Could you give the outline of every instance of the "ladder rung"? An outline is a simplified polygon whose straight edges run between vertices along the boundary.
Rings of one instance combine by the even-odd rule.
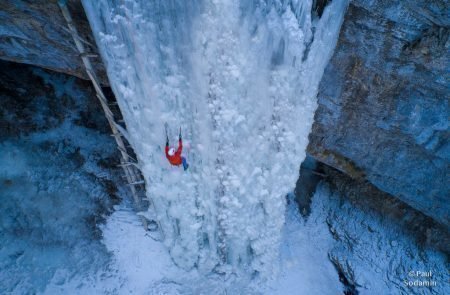
[[[121,167],[122,167],[133,166],[131,165],[135,166],[138,164],[131,162],[127,162],[125,163],[119,164],[116,166]]]
[[[98,57],[98,55],[94,53],[84,52],[82,53],[80,53],[80,57],[83,57],[94,58]]]
[[[138,185],[145,184],[145,183],[142,179],[141,181],[137,181],[132,183],[127,184],[129,185]]]

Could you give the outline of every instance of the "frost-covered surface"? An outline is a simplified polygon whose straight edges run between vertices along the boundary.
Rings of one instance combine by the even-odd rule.
[[[360,294],[448,294],[450,287],[448,280],[448,272],[449,264],[447,258],[443,253],[419,246],[412,234],[405,234],[405,230],[387,218],[383,218],[383,212],[377,212],[369,210],[364,211],[336,193],[331,192],[327,185],[321,185],[315,195],[312,204],[312,213],[306,224],[314,228],[326,227],[335,240],[323,250],[328,252],[330,258],[345,275],[350,284],[354,285]],[[431,288],[425,287],[407,287],[405,281],[413,283],[417,281],[424,281],[435,282],[436,286]],[[409,276],[409,272],[432,272],[432,277]]]
[[[0,279],[2,291],[14,291],[14,294],[30,294],[43,290],[51,279],[60,285],[77,273],[89,274],[94,273],[108,261],[108,254],[96,235],[95,218],[102,219],[98,215],[101,208],[98,203],[107,203],[107,196],[96,180],[73,170],[71,163],[66,164],[53,153],[45,152],[29,143],[25,145],[20,141],[0,144],[0,199],[0,238],[1,242],[0,253]]]
[[[1,61],[0,84],[0,99],[2,103],[0,114],[0,227],[0,294],[36,294],[44,291],[49,282],[58,285],[67,284],[75,275],[87,280],[100,270],[107,267],[110,255],[101,241],[101,232],[97,226],[112,207],[111,195],[116,194],[114,182],[120,181],[111,167],[116,149],[112,138],[99,127],[108,122],[103,118],[89,117],[100,112],[99,106],[93,106],[96,102],[92,93],[83,90],[75,78],[46,72],[25,66],[15,66]]]
[[[120,106],[146,181],[148,196],[154,201],[167,246],[175,263],[187,270],[197,267],[200,272],[209,273],[213,268],[216,273],[244,273],[269,277],[276,272],[276,263],[284,218],[285,196],[294,186],[298,176],[299,165],[303,159],[316,105],[317,88],[324,69],[332,53],[347,4],[347,0],[335,0],[328,6],[320,19],[311,19],[311,1],[147,1],[95,1],[85,0],[83,4],[107,68],[108,75]],[[183,128],[186,145],[185,154],[191,166],[187,172],[170,166],[164,156],[164,122],[170,125],[170,140],[175,143],[178,127]]]
[[[305,230],[294,202],[286,210],[286,226],[283,232],[280,260],[276,262],[281,268],[279,280],[273,280],[269,286],[260,286],[256,284],[242,285],[233,275],[226,279],[222,276],[212,274],[205,276],[197,270],[185,271],[175,265],[163,244],[155,241],[142,231],[142,227],[136,215],[126,202],[115,207],[115,211],[108,219],[106,225],[102,227],[105,244],[113,256],[109,271],[97,276],[97,281],[84,282],[84,286],[80,288],[81,279],[76,277],[69,284],[59,285],[52,284],[47,287],[47,293],[87,293],[150,294],[276,294],[282,295],[295,294],[337,294],[342,292],[343,288],[339,280],[338,275],[323,249],[328,248],[332,240],[325,224],[319,228],[316,224]]]
[[[448,290],[446,279],[446,261],[444,255],[430,250],[419,249],[412,238],[403,233],[402,229],[391,223],[387,223],[379,214],[371,214],[361,211],[344,198],[332,192],[325,183],[319,187],[313,199],[311,213],[306,220],[299,214],[297,205],[291,198],[285,212],[285,226],[282,234],[279,264],[280,270],[278,278],[265,285],[255,284],[241,285],[235,276],[226,277],[212,274],[205,276],[196,269],[185,271],[176,266],[162,243],[155,241],[142,231],[139,220],[127,202],[115,207],[115,211],[102,228],[104,238],[103,242],[113,255],[107,271],[99,272],[88,280],[79,275],[63,285],[50,284],[44,293],[122,294],[274,294],[278,295],[327,294],[343,294],[345,289],[329,257],[337,258],[348,269],[343,270],[346,276],[353,273],[356,290],[361,294],[446,294]],[[432,270],[437,286],[431,289],[414,287],[407,289],[402,281],[409,278],[408,271],[419,271]]]
[[[98,222],[110,202],[105,190],[105,180],[117,180],[104,165],[115,161],[107,158],[116,152],[111,136],[97,131],[103,122],[89,122],[91,117],[83,117],[82,113],[89,110],[96,114],[102,114],[86,100],[87,93],[78,91],[73,79],[59,78],[37,70],[33,74],[42,77],[49,88],[31,93],[29,88],[15,89],[13,102],[1,97],[8,115],[2,114],[2,120],[15,122],[23,132],[26,123],[32,123],[28,134],[2,135],[0,164],[0,293],[23,294],[272,294],[278,295],[303,294],[342,294],[344,288],[329,257],[343,266],[343,272],[362,294],[447,294],[445,257],[433,251],[420,249],[411,238],[402,233],[402,229],[374,214],[362,211],[324,186],[320,187],[313,199],[311,213],[307,220],[300,216],[296,204],[291,199],[284,213],[285,224],[282,233],[279,259],[272,266],[280,269],[278,277],[265,285],[254,282],[247,284],[234,275],[227,276],[211,273],[207,275],[196,269],[186,271],[179,268],[173,261],[164,244],[153,240],[142,228],[138,218],[126,198],[107,219],[105,225]],[[409,270],[432,270],[438,286],[431,290],[418,288],[405,289],[403,282]],[[25,85],[41,86],[17,75]],[[119,186],[117,194],[124,196],[127,191]],[[34,115],[23,123],[28,114]],[[12,71],[9,79],[17,74]],[[94,128],[85,128],[92,123]]]

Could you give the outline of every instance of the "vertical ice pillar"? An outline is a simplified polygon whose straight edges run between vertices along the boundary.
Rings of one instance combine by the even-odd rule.
[[[315,109],[317,90],[323,71],[334,49],[348,0],[334,0],[328,5],[320,19],[312,17],[312,0],[273,1],[253,0],[206,1],[82,0],[106,66],[111,85],[116,95],[146,180],[148,196],[154,200],[158,218],[166,235],[165,243],[176,263],[187,269],[196,267],[203,271],[213,270],[223,273],[244,273],[266,277],[271,276],[278,253],[279,242],[284,219],[285,196],[295,185],[300,164],[304,158]],[[172,144],[176,146],[178,127],[182,128],[184,135],[184,154],[190,164],[188,171],[170,165],[164,157],[164,123],[169,125],[169,136]]]

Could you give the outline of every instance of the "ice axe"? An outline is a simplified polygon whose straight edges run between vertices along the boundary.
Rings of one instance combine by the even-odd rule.
[[[169,144],[169,140],[168,133],[167,129],[168,127],[167,123],[164,124],[165,128],[166,140],[166,146],[170,145]]]

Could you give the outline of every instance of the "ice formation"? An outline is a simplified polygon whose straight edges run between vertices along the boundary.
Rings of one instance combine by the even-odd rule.
[[[148,197],[153,200],[156,208],[155,216],[159,221],[165,238],[164,242],[176,264],[185,269],[195,268],[207,272],[213,270],[219,273],[246,273],[254,276],[269,277],[274,273],[284,218],[285,196],[293,187],[298,177],[299,166],[304,157],[315,109],[318,84],[335,45],[348,0],[334,0],[328,5],[320,18],[312,16],[312,0],[270,1],[223,0],[207,1],[83,0],[83,4],[105,64],[110,82],[122,111],[131,142],[135,150],[145,178]],[[169,165],[164,155],[164,125],[168,122],[171,144],[176,143],[178,130],[181,125],[186,145],[185,154],[191,166],[187,172]]]

